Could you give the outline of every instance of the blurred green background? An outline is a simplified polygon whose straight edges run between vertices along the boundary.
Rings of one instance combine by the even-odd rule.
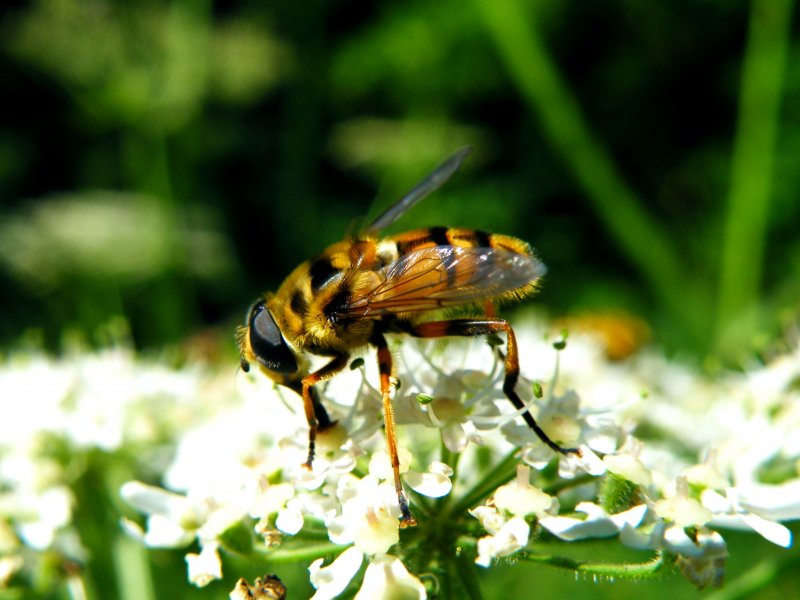
[[[459,146],[472,145],[475,151],[451,182],[393,227],[393,231],[435,224],[480,228],[519,236],[534,245],[550,270],[535,304],[554,317],[579,313],[636,315],[648,322],[654,342],[682,355],[714,355],[736,362],[796,329],[800,291],[800,13],[790,0],[675,0],[660,3],[623,0],[414,0],[375,2],[204,1],[10,0],[0,8],[0,268],[0,348],[10,348],[33,331],[49,349],[59,349],[65,331],[78,331],[98,343],[97,331],[119,314],[128,320],[136,346],[146,350],[182,343],[203,349],[205,331],[232,347],[232,328],[258,293],[275,288],[294,266],[343,236],[353,218],[377,214]],[[536,569],[498,570],[487,598],[518,577],[545,577],[538,589],[593,590],[596,597],[695,594],[686,581],[667,586],[575,584],[573,574]],[[176,597],[189,591],[179,553],[158,553],[155,562],[163,561]],[[289,579],[307,587],[304,564]],[[788,597],[775,586],[759,597]],[[759,539],[752,552],[775,550]],[[738,549],[752,543],[732,535]]]
[[[790,0],[677,0],[670,2],[515,0],[344,2],[266,2],[41,0],[4,3],[0,32],[0,90],[5,108],[0,115],[0,343],[8,347],[28,329],[42,330],[48,347],[56,347],[65,328],[93,334],[112,315],[125,315],[139,347],[157,347],[211,326],[229,327],[258,293],[276,287],[292,267],[341,237],[351,221],[393,201],[453,150],[470,143],[475,149],[462,170],[447,186],[408,215],[394,230],[435,224],[475,227],[516,235],[533,243],[550,270],[538,303],[554,316],[578,312],[622,311],[645,318],[660,345],[700,355],[720,350],[734,359],[769,341],[796,320],[800,265],[800,54],[798,18]]]

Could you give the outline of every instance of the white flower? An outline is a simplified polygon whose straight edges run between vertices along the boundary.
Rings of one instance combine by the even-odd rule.
[[[626,452],[619,452],[621,453],[607,455],[602,459],[608,471],[635,484],[643,486],[649,486],[652,482],[652,476],[649,470],[637,455]]]
[[[366,569],[362,585],[354,600],[425,600],[427,596],[426,590],[418,578],[410,574],[401,560],[393,556],[384,554],[375,556]]]
[[[437,461],[430,465],[427,473],[423,473],[410,470],[406,473],[404,479],[413,490],[422,495],[434,498],[439,498],[448,494],[452,489],[451,477],[454,473],[452,468],[445,464]]]
[[[674,523],[677,527],[682,528],[693,526],[701,526],[707,523],[712,517],[712,513],[697,500],[688,495],[688,485],[685,477],[677,477],[675,484],[675,493],[670,497],[657,501],[653,507],[656,514],[660,517]]]
[[[310,580],[316,591],[311,600],[329,600],[341,594],[360,568],[363,561],[363,553],[353,546],[343,552],[328,566],[322,567],[323,559],[317,559],[309,565]]]
[[[781,524],[762,515],[757,502],[747,500],[746,493],[735,488],[726,488],[724,496],[712,489],[705,489],[701,494],[701,500],[704,507],[713,515],[709,524],[725,527],[740,529],[750,528],[755,531],[774,544],[787,548],[792,545],[792,535],[790,530]],[[800,503],[795,499],[794,504],[796,512],[800,512]],[[768,486],[778,490],[782,486]]]
[[[33,494],[23,496],[16,499],[23,502],[18,508],[19,521],[18,532],[20,536],[27,545],[38,550],[44,550],[52,546],[59,530],[71,522],[73,499],[71,491],[63,485],[46,489],[37,495]]]
[[[185,496],[173,493],[157,487],[143,484],[139,482],[128,482],[121,487],[120,494],[127,503],[148,516],[148,526],[142,540],[150,547],[176,547],[188,545],[195,536],[198,529],[208,520],[212,507],[207,500],[193,501]]]
[[[572,541],[581,539],[613,536],[621,532],[624,533],[639,526],[647,512],[647,505],[639,505],[617,514],[607,514],[600,505],[589,502],[581,502],[576,506],[575,511],[586,515],[585,519],[561,516],[544,517],[540,521],[540,525],[561,539]]]
[[[498,387],[502,371],[499,365],[497,354],[484,344],[478,343],[459,344],[438,356],[441,366],[435,365],[424,354],[436,352],[430,343],[419,342],[401,345],[401,363],[406,367],[402,377],[403,387],[395,400],[397,423],[413,423],[439,428],[444,446],[452,452],[463,452],[469,443],[482,443],[479,430],[497,427],[502,421],[495,401],[508,402]],[[430,400],[423,406],[418,399],[421,393]],[[492,366],[488,373],[486,366]]]
[[[495,506],[482,505],[469,510],[469,513],[474,517],[478,519],[483,527],[488,533],[493,534],[500,530],[500,529],[506,521],[505,517]]]
[[[479,566],[488,567],[491,563],[492,559],[512,554],[526,545],[530,534],[530,528],[527,522],[521,517],[513,517],[502,525],[496,532],[491,535],[480,538],[477,545],[478,551],[478,556],[475,561]]]
[[[408,485],[417,492],[425,496],[437,498],[447,495],[452,489],[450,478],[454,471],[446,464],[436,461],[430,464],[427,473],[411,470],[409,466],[413,458],[411,453],[404,447],[398,447],[399,471]],[[369,467],[370,474],[379,479],[393,481],[394,476],[389,455],[384,448],[374,453],[370,460]]]
[[[400,510],[394,485],[388,482],[380,483],[376,477],[369,475],[359,479],[351,475],[347,475],[341,478],[336,494],[341,502],[341,513],[327,519],[326,523],[331,541],[341,545],[353,543],[358,549],[366,554],[378,554],[387,552],[390,547],[399,541],[399,522]]]
[[[190,553],[185,556],[188,569],[188,577],[190,582],[198,587],[204,587],[214,580],[222,578],[222,567],[218,551],[218,544],[210,542],[203,545],[200,554]]]
[[[557,499],[545,493],[538,488],[530,484],[530,468],[523,465],[517,465],[517,477],[509,483],[499,487],[494,494],[494,503],[498,509],[507,511],[516,517],[525,517],[531,514],[541,517],[557,514],[559,505]]]
[[[488,567],[491,563],[492,559],[514,553],[526,545],[530,534],[530,527],[523,517],[533,514],[539,517],[557,513],[559,501],[533,486],[529,483],[530,467],[518,465],[516,479],[500,487],[495,491],[491,505],[480,506],[470,510],[470,514],[478,519],[489,534],[477,540],[478,555],[475,562],[481,566]],[[507,520],[506,515],[512,515]]]

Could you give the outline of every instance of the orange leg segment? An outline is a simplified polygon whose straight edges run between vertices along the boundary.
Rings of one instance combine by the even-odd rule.
[[[309,435],[308,456],[304,466],[310,470],[312,467],[315,454],[316,436],[320,424],[315,409],[315,399],[312,393],[312,387],[319,382],[329,379],[342,370],[347,365],[348,357],[347,353],[337,356],[327,364],[302,379],[302,394],[304,410],[309,427]],[[326,419],[329,425],[331,422]]]
[[[376,347],[380,378],[380,386],[382,398],[386,441],[394,477],[394,483],[401,511],[401,527],[406,527],[416,525],[416,521],[411,514],[408,501],[404,493],[399,471],[399,464],[393,408],[391,400],[391,388],[392,358],[386,340],[382,333],[375,331],[370,342]]]
[[[507,351],[505,359],[505,375],[503,385],[503,390],[506,396],[517,409],[525,408],[524,402],[520,399],[515,390],[515,386],[519,377],[519,362],[516,338],[512,328],[506,321],[499,319],[476,320],[470,319],[456,319],[456,320],[428,322],[415,325],[410,332],[414,336],[425,338],[432,338],[450,336],[458,336],[471,337],[503,332],[507,334]],[[530,412],[526,411],[521,414],[528,426],[536,433],[540,440],[556,452],[561,454],[580,453],[579,448],[564,448],[550,438],[538,424]]]

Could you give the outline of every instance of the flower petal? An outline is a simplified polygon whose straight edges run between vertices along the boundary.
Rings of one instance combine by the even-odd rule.
[[[360,568],[363,561],[363,554],[353,546],[343,551],[329,566],[321,567],[323,559],[316,560],[309,566],[310,580],[312,584],[317,590],[311,600],[329,600],[336,597],[344,590]]]
[[[366,569],[362,585],[354,600],[426,600],[427,594],[424,586],[418,578],[410,574],[401,560],[393,556],[384,554],[376,556]]]
[[[416,492],[429,497],[436,498],[442,497],[448,494],[452,488],[452,484],[450,477],[453,473],[452,468],[445,464],[440,462],[435,462],[429,466],[429,473],[422,473],[415,471],[408,471],[404,478],[407,484]]]
[[[197,587],[204,587],[214,580],[222,578],[222,568],[220,558],[218,552],[218,544],[211,542],[204,545],[200,554],[188,553],[185,558],[187,563],[189,581]]]

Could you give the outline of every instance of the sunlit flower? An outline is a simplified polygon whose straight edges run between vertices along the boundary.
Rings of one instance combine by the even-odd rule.
[[[326,523],[331,541],[341,545],[354,543],[359,550],[367,554],[377,554],[386,552],[399,541],[399,524],[400,510],[394,485],[388,481],[381,482],[374,476],[368,475],[360,479],[348,474],[341,479],[336,493],[341,503],[341,513],[328,518]]]
[[[386,554],[375,556],[367,567],[361,587],[354,600],[424,600],[428,597],[425,588],[418,578],[409,573],[402,561],[396,557]]]
[[[254,373],[233,375],[190,366],[172,369],[147,363],[126,349],[69,355],[59,362],[34,354],[1,367],[2,401],[15,402],[0,430],[0,576],[18,579],[34,571],[30,557],[53,552],[75,561],[87,560],[73,521],[79,513],[67,457],[126,456],[126,468],[159,485],[130,481],[121,487],[121,497],[143,516],[143,522],[123,519],[124,530],[149,547],[184,549],[189,581],[200,586],[221,578],[227,549],[243,557],[257,549],[261,561],[275,551],[285,556],[311,549],[309,574],[318,598],[331,598],[360,586],[358,597],[426,597],[417,559],[434,538],[458,540],[458,547],[436,549],[440,558],[457,553],[486,568],[498,559],[537,546],[532,530],[567,541],[595,538],[676,556],[682,572],[699,587],[717,585],[723,576],[726,554],[724,528],[751,529],[777,545],[789,547],[792,535],[782,521],[800,518],[800,479],[796,380],[800,367],[781,359],[750,372],[709,380],[688,367],[651,354],[609,365],[601,350],[577,335],[560,351],[544,338],[541,327],[518,331],[522,372],[516,388],[526,407],[517,410],[502,393],[503,364],[498,347],[478,342],[447,345],[392,341],[398,386],[394,391],[400,478],[419,526],[401,533],[398,495],[382,429],[382,404],[374,356],[317,388],[335,425],[319,432],[313,469],[307,469],[308,429],[301,398]],[[561,456],[545,446],[521,419],[528,409],[554,440],[580,448],[580,455]],[[715,426],[686,427],[695,420]],[[770,482],[760,480],[771,469]]]
[[[776,521],[769,518],[770,508],[774,508],[781,500],[782,492],[788,492],[790,487],[794,488],[795,497],[782,497],[785,518],[800,519],[800,498],[797,494],[798,485],[794,486],[764,486],[764,491],[769,490],[774,497],[770,499],[768,505],[760,507],[757,495],[752,493],[752,499],[748,499],[747,491],[734,488],[726,488],[724,495],[712,489],[705,489],[701,494],[702,505],[713,515],[710,524],[737,529],[752,529],[774,544],[788,548],[792,543],[792,535],[789,529]]]
[[[558,513],[558,500],[530,484],[530,468],[520,465],[517,469],[517,476],[515,480],[498,488],[494,494],[494,504],[498,509],[506,511],[516,517],[525,517],[531,514],[541,517]]]
[[[701,526],[707,523],[712,517],[712,513],[696,499],[689,496],[688,491],[688,485],[685,477],[678,477],[675,483],[675,491],[672,496],[657,501],[654,506],[654,510],[659,517],[674,523],[677,527],[682,528],[693,526]]]
[[[488,567],[493,559],[515,553],[527,544],[530,533],[530,527],[526,521],[520,517],[514,517],[503,523],[494,533],[479,539],[477,543],[478,555],[474,562],[483,567]]]
[[[609,537],[638,527],[647,513],[647,505],[639,505],[617,514],[609,514],[599,505],[589,502],[581,502],[575,508],[575,513],[584,514],[585,518],[580,518],[565,516],[549,516],[540,520],[540,524],[547,530],[561,539],[569,541],[591,538]]]
[[[198,587],[204,587],[214,580],[222,578],[222,566],[218,551],[218,544],[211,542],[205,544],[199,554],[192,553],[186,554],[186,560],[188,568],[188,578],[190,582]]]
[[[309,567],[310,581],[317,590],[311,600],[328,600],[334,598],[344,591],[344,590],[361,567],[363,560],[363,553],[352,546],[343,552],[331,563],[323,568],[323,559],[315,560]]]

